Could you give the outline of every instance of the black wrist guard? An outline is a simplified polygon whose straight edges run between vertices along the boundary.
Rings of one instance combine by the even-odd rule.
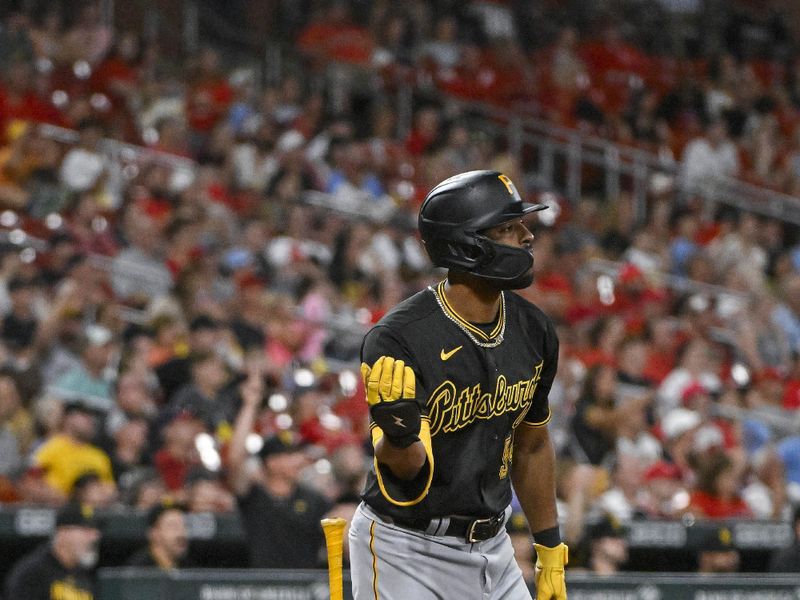
[[[398,400],[390,402],[382,402],[371,407],[370,411],[373,421],[379,426],[390,443],[401,448],[406,448],[418,440],[421,426],[421,414],[418,404],[413,400]]]

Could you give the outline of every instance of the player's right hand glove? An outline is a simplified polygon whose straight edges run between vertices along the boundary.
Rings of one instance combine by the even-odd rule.
[[[383,432],[390,443],[401,448],[406,448],[418,440],[421,426],[421,414],[419,406],[415,400],[415,376],[413,370],[402,361],[388,356],[382,356],[370,367],[364,362],[361,366],[361,372],[366,388],[366,393],[372,419]]]
[[[538,544],[533,544],[537,554],[535,569],[536,600],[567,600],[564,568],[568,561],[568,547],[563,543],[554,547],[549,547]]]

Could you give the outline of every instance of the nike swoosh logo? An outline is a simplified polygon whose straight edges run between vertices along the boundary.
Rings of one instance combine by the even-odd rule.
[[[452,357],[455,353],[459,351],[463,346],[459,346],[445,353],[444,349],[441,350],[440,357],[442,361],[445,361]]]

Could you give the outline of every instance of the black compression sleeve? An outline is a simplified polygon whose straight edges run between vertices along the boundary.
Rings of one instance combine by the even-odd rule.
[[[558,525],[538,532],[533,534],[534,541],[539,544],[548,547],[557,547],[561,542],[560,531]]]

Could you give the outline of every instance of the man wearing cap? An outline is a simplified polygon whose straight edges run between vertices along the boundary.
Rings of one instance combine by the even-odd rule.
[[[611,514],[605,514],[597,521],[588,527],[587,532],[590,547],[589,568],[594,573],[602,575],[611,575],[619,572],[621,567],[628,559],[628,544],[626,536],[626,531],[621,522]]]
[[[90,507],[70,502],[62,508],[57,515],[55,532],[51,541],[39,547],[21,559],[13,568],[7,578],[5,598],[18,600],[94,600],[94,581],[92,570],[97,563],[100,532]]]
[[[26,479],[25,486],[27,499],[38,502],[58,503],[66,499],[72,491],[75,482],[83,475],[88,472],[96,473],[100,480],[111,486],[114,482],[110,457],[102,450],[90,443],[96,432],[96,419],[95,412],[83,402],[73,401],[65,405],[60,432],[51,437],[40,446],[33,456],[32,463],[33,468]]]
[[[715,573],[733,573],[738,571],[740,560],[740,554],[734,545],[732,532],[728,527],[724,526],[712,526],[705,534],[697,553],[698,572],[706,574]]]
[[[684,509],[688,506],[689,495],[683,483],[683,476],[679,467],[671,462],[662,460],[655,463],[646,469],[643,475],[643,487],[637,507],[638,512],[646,518],[658,519],[663,518],[675,518],[680,510]]]
[[[319,566],[319,558],[324,540],[319,521],[330,509],[330,502],[317,492],[299,484],[300,472],[310,462],[295,432],[283,431],[265,440],[260,452],[261,464],[255,475],[249,467],[245,440],[253,430],[262,399],[263,383],[260,375],[251,374],[241,387],[242,407],[237,418],[228,453],[229,483],[236,495],[248,541],[251,567],[266,568],[313,568]]]
[[[149,510],[147,516],[147,533],[148,545],[134,554],[128,561],[128,566],[147,567],[157,567],[163,570],[169,570],[193,566],[187,558],[187,553],[189,546],[185,517],[186,510],[181,504],[159,503]]]

